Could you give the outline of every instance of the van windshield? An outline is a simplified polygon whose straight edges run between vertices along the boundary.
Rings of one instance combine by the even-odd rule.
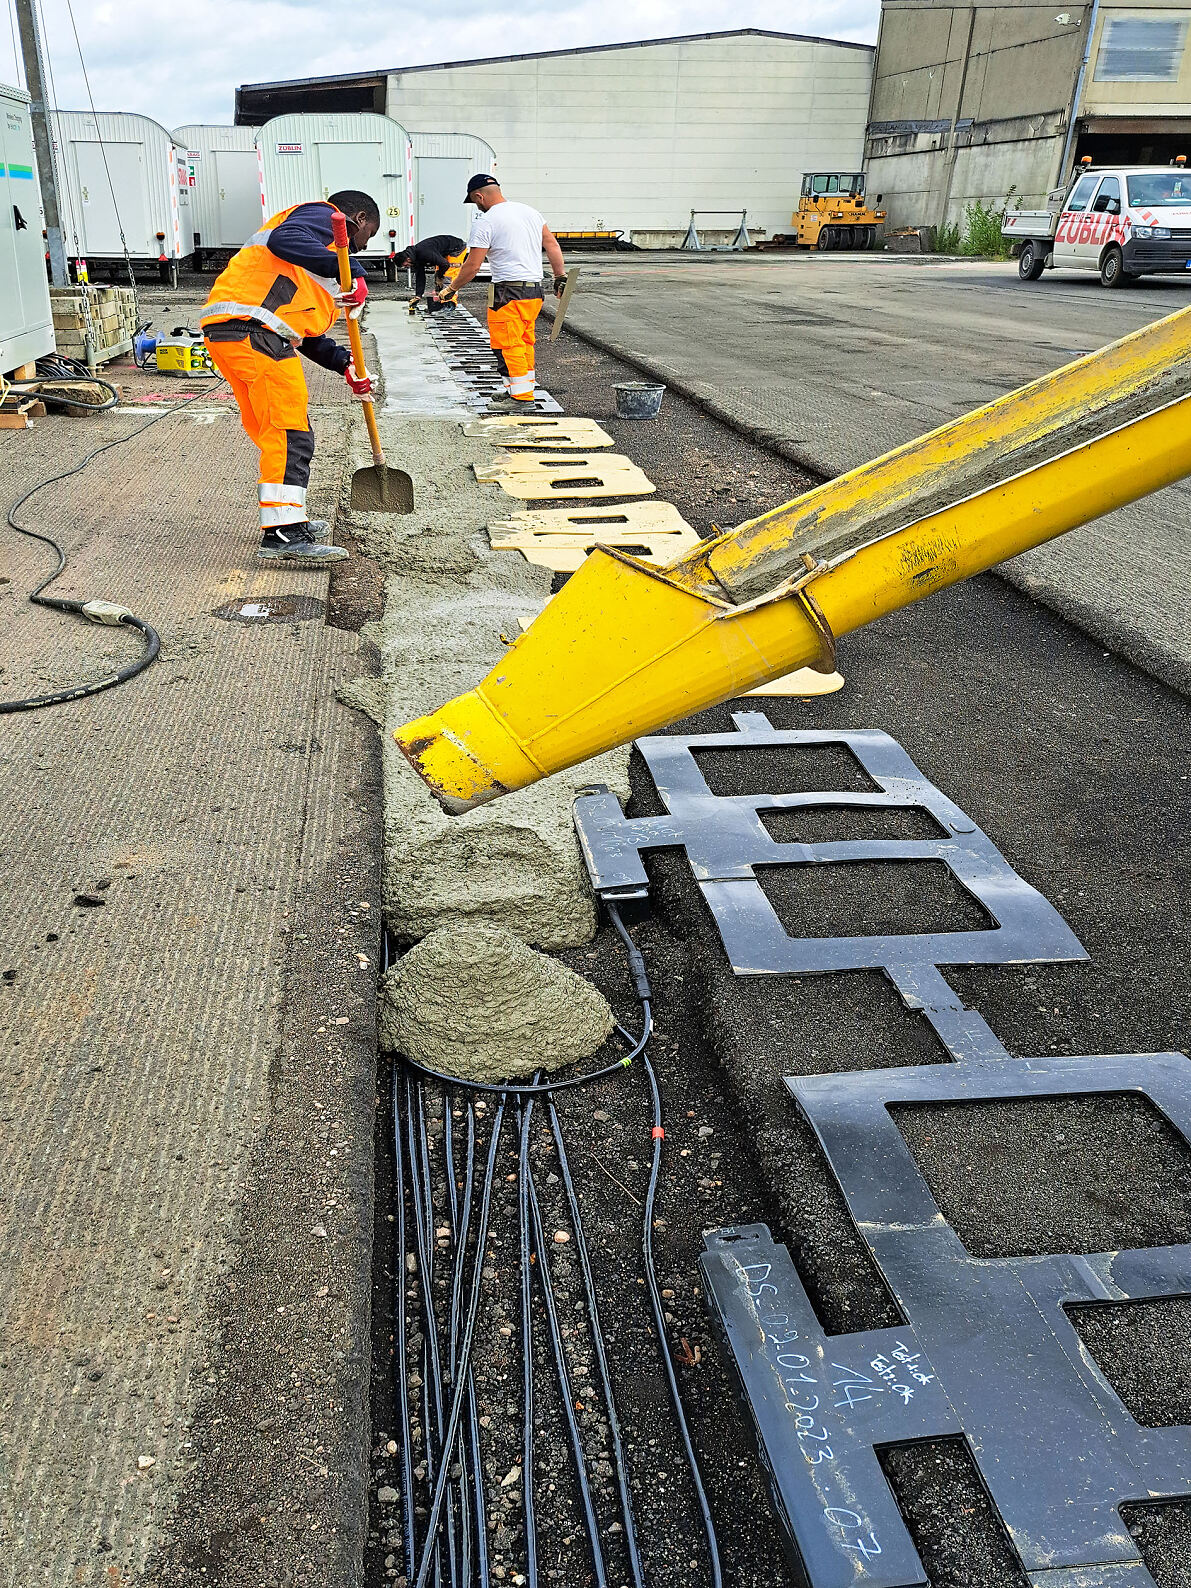
[[[1129,176],[1127,180],[1129,203],[1131,207],[1191,207],[1191,171],[1173,170],[1168,172]]]

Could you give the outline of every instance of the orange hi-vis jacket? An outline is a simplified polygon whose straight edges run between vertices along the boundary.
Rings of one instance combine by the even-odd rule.
[[[308,264],[296,264],[269,251],[270,235],[297,210],[315,207],[308,201],[279,212],[239,250],[213,284],[210,296],[200,315],[200,325],[225,319],[250,319],[264,325],[292,343],[324,335],[340,313],[332,295],[340,291],[336,257],[332,248],[326,249],[326,275],[320,274],[322,250],[315,250]],[[334,205],[319,203],[327,212],[327,225],[336,211]]]

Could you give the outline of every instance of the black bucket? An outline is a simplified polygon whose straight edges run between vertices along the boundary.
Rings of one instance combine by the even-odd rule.
[[[664,384],[648,382],[626,382],[614,384],[618,417],[627,419],[654,420],[659,415],[665,388]]]

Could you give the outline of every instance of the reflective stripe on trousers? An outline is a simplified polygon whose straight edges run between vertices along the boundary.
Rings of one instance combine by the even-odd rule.
[[[244,430],[260,450],[259,488],[260,520],[262,530],[307,522],[306,494],[315,442],[307,414],[307,388],[298,358],[277,360],[257,350],[247,338],[236,342],[206,342],[206,346],[216,368],[227,378],[239,407]]]
[[[488,323],[491,346],[500,358],[508,377],[508,387],[512,397],[526,401],[532,400],[534,393],[535,331],[536,321],[542,306],[542,297],[515,299],[501,307],[488,310]]]

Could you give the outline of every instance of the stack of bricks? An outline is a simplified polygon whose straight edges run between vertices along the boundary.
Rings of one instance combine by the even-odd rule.
[[[136,306],[133,291],[128,287],[78,285],[50,289],[57,352],[62,356],[83,362],[102,362],[115,348],[125,349],[136,331]]]

